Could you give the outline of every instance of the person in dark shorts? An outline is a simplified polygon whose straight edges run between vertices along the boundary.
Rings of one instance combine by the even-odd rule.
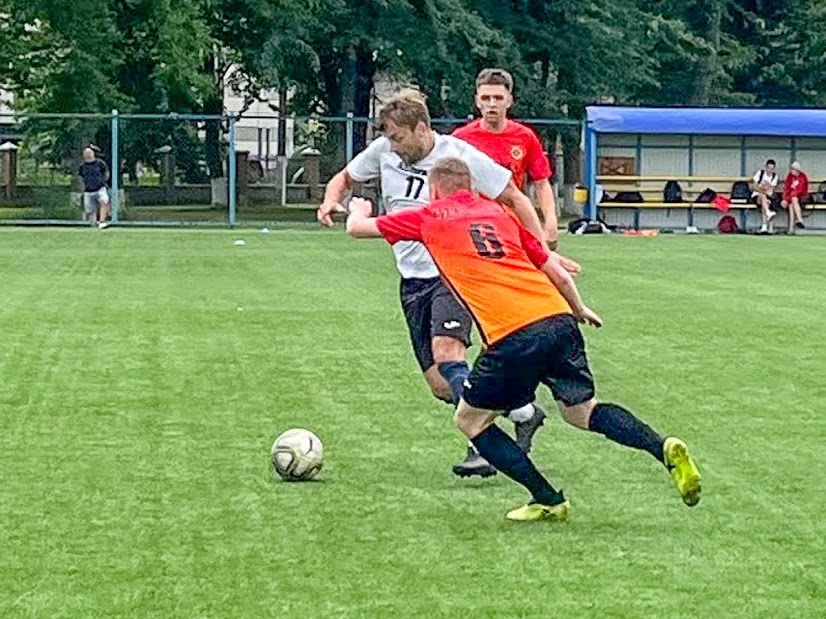
[[[83,150],[83,162],[80,166],[78,173],[82,180],[84,188],[83,195],[84,212],[92,226],[103,228],[108,226],[107,222],[110,202],[107,188],[107,184],[110,175],[108,167],[103,161],[96,158],[95,152],[90,146]]]
[[[513,183],[511,172],[465,141],[434,132],[424,96],[416,91],[402,90],[384,104],[379,114],[379,123],[383,134],[356,156],[328,182],[317,216],[322,225],[333,226],[331,214],[344,211],[342,201],[355,182],[380,181],[382,206],[387,213],[421,208],[429,202],[427,172],[435,161],[445,156],[460,157],[466,161],[473,175],[475,189],[509,206],[527,227],[542,235],[542,226],[531,202]],[[455,406],[469,371],[466,359],[472,325],[471,317],[444,287],[438,271],[426,249],[418,242],[401,241],[392,246],[401,280],[401,299],[415,356],[433,396]],[[546,413],[532,403],[518,410],[508,411],[507,416],[514,424],[517,441],[524,450],[529,450],[533,436],[544,422]],[[461,477],[494,475],[497,471],[470,446],[465,458],[453,466],[453,473]],[[567,260],[571,268],[578,269],[577,264]]]
[[[531,492],[531,502],[506,514],[511,521],[568,520],[569,502],[535,467],[526,453],[494,423],[497,413],[533,402],[538,385],[548,385],[565,420],[576,427],[604,435],[614,442],[648,452],[668,469],[684,502],[691,507],[700,501],[701,483],[699,471],[684,442],[676,437],[664,437],[620,405],[600,402],[595,397],[595,387],[578,321],[599,327],[603,320],[584,304],[570,275],[547,248],[498,203],[471,193],[470,173],[464,161],[453,157],[437,161],[429,171],[431,205],[371,219],[371,203],[361,199],[351,202],[346,231],[354,237],[384,237],[389,243],[415,239],[426,246],[446,283],[472,314],[486,345],[467,378],[456,411],[456,424],[489,463]]]

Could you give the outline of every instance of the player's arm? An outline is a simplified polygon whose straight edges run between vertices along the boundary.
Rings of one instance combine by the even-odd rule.
[[[473,177],[474,189],[494,200],[507,205],[512,209],[524,226],[539,238],[544,240],[545,236],[540,221],[530,200],[525,194],[521,192],[513,181],[512,174],[510,170],[498,164],[491,158],[472,145],[457,139],[463,151],[461,156],[467,163]]]
[[[378,227],[375,217],[371,217],[372,211],[372,206],[369,201],[361,198],[353,198],[348,205],[348,215],[345,226],[347,234],[355,238],[379,238],[383,236]]]
[[[496,201],[508,205],[514,212],[521,222],[523,226],[539,239],[545,239],[545,235],[539,218],[529,198],[521,191],[517,187],[512,179],[501,193],[495,197]]]
[[[544,229],[548,246],[552,249],[556,249],[558,242],[558,226],[557,209],[554,188],[549,179],[543,179],[533,183],[537,201],[543,215],[544,223]]]
[[[571,276],[565,269],[555,255],[551,254],[546,261],[540,268],[546,274],[568,303],[578,321],[589,324],[596,327],[601,327],[603,323],[602,319],[588,307],[584,303],[576,285]]]
[[[528,231],[520,227],[520,241],[529,259],[535,267],[544,272],[566,300],[578,320],[598,327],[602,325],[602,320],[584,304],[571,275],[563,265],[559,255],[554,252],[548,252],[543,244]]]
[[[347,194],[352,189],[353,181],[345,167],[331,178],[326,186],[323,201],[317,211],[317,218],[319,222],[326,226],[331,227],[334,225],[332,218],[332,213],[346,212],[342,204]]]
[[[380,177],[380,168],[381,154],[388,149],[387,138],[380,137],[369,144],[367,148],[351,160],[346,166],[330,179],[325,188],[324,199],[317,211],[317,220],[327,227],[333,227],[332,214],[346,211],[342,204],[355,182],[364,182]]]
[[[549,159],[539,138],[534,131],[530,129],[530,137],[527,150],[527,166],[528,178],[533,184],[536,195],[536,199],[543,216],[546,241],[551,249],[556,249],[558,241],[558,223],[555,193],[554,188],[550,180],[553,174]]]
[[[496,199],[499,201],[509,205],[520,220],[525,228],[533,234],[533,236],[544,241],[546,245],[549,245],[533,205],[527,197],[511,182],[502,194]],[[555,253],[554,254],[559,262],[570,274],[574,276],[581,272],[581,267],[577,262]],[[505,201],[504,197],[510,190],[514,190],[518,195],[514,197],[518,207],[509,202]],[[554,249],[549,246],[548,248],[552,253]],[[528,225],[528,221],[532,222],[532,226]],[[523,204],[527,201],[527,205]]]
[[[383,237],[388,243],[393,244],[403,240],[414,241],[422,241],[421,234],[421,225],[426,215],[425,209],[407,209],[391,214],[371,218],[372,206],[369,201],[361,198],[353,198],[350,202],[348,208],[348,217],[346,223],[346,232],[355,238],[376,238]]]

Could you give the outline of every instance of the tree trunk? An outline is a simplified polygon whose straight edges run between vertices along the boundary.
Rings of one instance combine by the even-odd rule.
[[[721,26],[723,10],[722,0],[710,0],[696,4],[696,8],[698,12],[694,17],[697,32],[712,48],[710,52],[701,58],[694,68],[694,74],[692,82],[692,90],[687,98],[688,105],[702,106],[709,105],[712,101],[714,79],[719,70],[719,53],[721,41]]]
[[[211,120],[206,122],[205,133],[205,157],[209,175],[212,178],[224,177],[224,172],[220,141],[223,124],[219,121]],[[203,113],[213,115],[223,115],[223,80],[215,66],[216,60],[214,54],[209,54],[204,62],[204,71],[214,78],[214,89],[205,97],[203,105]]]

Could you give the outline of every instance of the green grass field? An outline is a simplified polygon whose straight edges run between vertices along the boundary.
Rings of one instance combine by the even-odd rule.
[[[586,334],[602,397],[627,404],[658,429],[681,436],[693,447],[704,473],[705,497],[696,509],[683,507],[665,471],[646,454],[628,450],[552,419],[537,438],[534,460],[572,499],[572,520],[566,525],[508,523],[503,514],[526,500],[523,490],[500,475],[491,480],[458,480],[449,470],[465,448],[447,407],[430,398],[409,350],[390,251],[379,242],[353,242],[340,231],[282,230],[265,236],[254,231],[5,229],[0,237],[0,617],[67,618],[449,617],[454,618],[818,618],[826,616],[824,351],[826,347],[826,251],[821,238],[689,237],[564,237],[563,250],[584,264],[580,289],[606,320],[605,329]],[[294,426],[311,427],[325,442],[325,467],[318,482],[291,485],[275,481],[269,467],[269,447],[277,433]]]

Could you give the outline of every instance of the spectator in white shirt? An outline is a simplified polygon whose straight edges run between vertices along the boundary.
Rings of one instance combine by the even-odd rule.
[[[772,204],[772,197],[778,182],[778,175],[775,170],[776,166],[776,162],[772,159],[768,159],[763,167],[754,174],[753,181],[753,191],[752,196],[755,202],[761,208],[762,225],[760,229],[760,233],[768,233],[769,222],[776,216],[776,212],[771,208]]]

